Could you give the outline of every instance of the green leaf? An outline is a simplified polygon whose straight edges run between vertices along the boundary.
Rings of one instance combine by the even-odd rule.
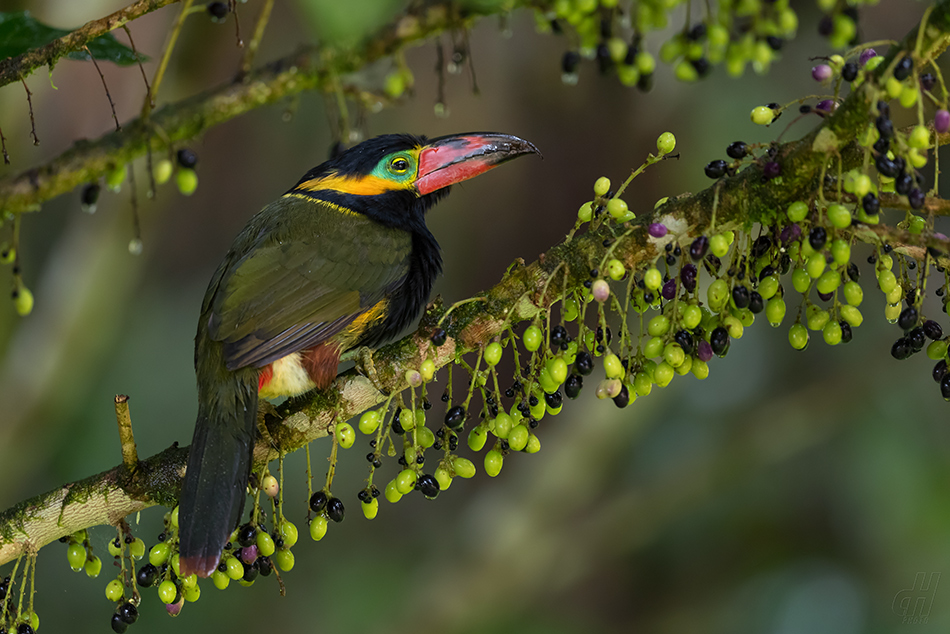
[[[71,32],[46,25],[32,17],[28,11],[19,12],[0,12],[0,60],[20,55],[32,49],[41,47]],[[131,49],[122,44],[111,34],[105,34],[91,41],[87,45],[89,50],[97,60],[107,60],[123,66],[136,63],[137,59]],[[91,58],[85,50],[70,52],[67,57],[77,60],[87,60]],[[139,54],[138,59],[145,62],[148,57]]]

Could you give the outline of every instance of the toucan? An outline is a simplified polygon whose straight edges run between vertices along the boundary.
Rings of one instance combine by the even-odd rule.
[[[218,566],[222,551],[242,515],[255,440],[258,399],[291,396],[328,388],[335,378],[342,353],[361,347],[375,348],[399,334],[420,315],[442,266],[439,245],[425,224],[426,212],[448,193],[450,186],[478,175],[513,158],[538,151],[534,144],[514,136],[495,133],[467,133],[431,139],[407,134],[384,135],[364,141],[309,171],[288,192],[253,216],[235,240],[211,280],[202,304],[195,344],[195,364],[198,388],[198,414],[179,501],[180,575],[210,576]]]

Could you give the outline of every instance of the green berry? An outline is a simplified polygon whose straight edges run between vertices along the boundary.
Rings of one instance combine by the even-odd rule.
[[[143,540],[137,537],[129,546],[129,551],[132,557],[138,560],[142,559],[145,554],[145,544]]]
[[[295,525],[291,521],[284,519],[279,526],[279,533],[285,548],[289,548],[296,544],[298,537],[298,531]]]
[[[102,567],[102,563],[99,557],[93,556],[85,562],[84,569],[88,577],[95,578],[100,574]]]
[[[534,325],[531,325],[526,329],[522,339],[523,344],[528,351],[534,352],[540,347],[542,340],[542,334],[540,328]]]
[[[797,200],[790,205],[789,206],[785,213],[788,215],[788,219],[792,222],[800,222],[808,216],[808,205],[800,200]]]
[[[710,309],[718,312],[724,307],[729,299],[730,295],[729,287],[725,280],[721,279],[717,279],[711,283],[707,290],[707,297]]]
[[[160,566],[167,561],[170,554],[170,548],[168,544],[164,542],[159,542],[153,546],[149,553],[149,563],[155,566]]]
[[[610,259],[607,264],[607,272],[610,278],[616,281],[622,280],[626,273],[625,267],[621,261],[617,259]]]
[[[30,314],[34,305],[34,298],[32,292],[25,286],[21,283],[19,283],[16,289],[14,299],[14,306],[19,316],[26,316]]]
[[[72,570],[77,572],[83,569],[86,559],[86,550],[83,544],[70,543],[67,548],[67,560]]]
[[[484,463],[485,472],[491,477],[496,477],[501,471],[503,464],[503,455],[498,450],[492,449],[485,454]]]
[[[398,421],[403,430],[410,431],[416,427],[416,419],[412,410],[406,409],[400,409],[398,417]]]
[[[634,387],[638,396],[648,396],[652,390],[652,378],[645,372],[636,372],[634,376]]]
[[[806,263],[806,270],[812,279],[819,279],[824,272],[827,265],[826,259],[824,253],[816,252],[809,257]]]
[[[168,159],[162,159],[155,164],[153,170],[153,177],[156,184],[160,185],[166,183],[170,178],[173,172],[173,163]]]
[[[806,293],[810,287],[811,283],[811,278],[806,269],[799,267],[793,271],[792,278],[792,285],[795,290],[800,293]]]
[[[119,192],[126,177],[126,165],[121,165],[113,168],[106,176],[106,182],[108,189],[114,192]]]
[[[295,557],[289,549],[283,549],[276,552],[273,558],[274,563],[283,571],[290,571],[294,567],[295,561]]]
[[[579,209],[577,214],[578,218],[581,222],[589,222],[592,218],[593,206],[592,202],[585,202]]]
[[[121,581],[117,579],[113,579],[106,585],[105,594],[108,601],[117,602],[123,598],[124,594],[124,587]]]
[[[420,446],[426,449],[433,446],[435,441],[435,436],[432,431],[423,425],[417,426],[416,435],[418,443]]]
[[[567,364],[563,358],[559,357],[554,357],[547,362],[546,366],[552,380],[558,386],[564,383],[567,377],[568,369]]]
[[[831,253],[836,264],[845,265],[850,261],[851,249],[849,242],[846,240],[839,238],[832,241],[831,248]]]
[[[529,454],[533,454],[539,452],[541,448],[540,440],[537,436],[533,434],[529,434],[529,436],[527,444],[523,451]]]
[[[175,583],[169,580],[165,580],[159,585],[158,594],[161,601],[165,604],[172,604],[176,599],[178,592]]]
[[[707,378],[709,374],[709,368],[707,363],[697,358],[693,358],[690,369],[691,371],[698,380],[703,380]]]
[[[187,588],[183,586],[182,591],[182,596],[185,601],[192,603],[197,601],[200,597],[200,587],[196,584]]]
[[[116,543],[115,539],[108,541],[108,551],[110,555],[114,557],[118,557],[121,553],[121,545]]]
[[[529,434],[528,428],[524,424],[520,424],[512,428],[507,438],[510,448],[514,451],[522,451],[527,445]]]
[[[235,557],[231,556],[226,559],[226,573],[229,578],[233,580],[239,580],[243,578],[244,574],[244,568],[241,562]]]
[[[487,345],[483,356],[487,364],[492,367],[498,364],[501,359],[503,350],[502,345],[498,342],[493,341]]]
[[[665,362],[675,369],[683,365],[686,358],[685,353],[680,345],[675,343],[666,345],[663,356]]]
[[[262,530],[257,535],[256,543],[261,556],[269,556],[273,554],[276,549],[274,541],[272,537],[267,532]]]
[[[490,427],[495,436],[502,439],[506,439],[514,425],[514,421],[511,416],[503,411],[501,411],[493,420]]]
[[[610,179],[602,176],[598,178],[595,182],[594,187],[594,192],[595,196],[601,197],[606,195],[609,192],[611,183]]]
[[[562,315],[564,320],[570,322],[575,320],[579,315],[579,308],[577,300],[572,297],[570,297],[564,300],[562,308]]]
[[[751,118],[752,122],[758,125],[767,125],[771,124],[775,117],[775,111],[767,106],[758,106],[751,111]]]
[[[830,205],[826,211],[829,222],[835,227],[841,229],[850,226],[852,220],[850,211],[843,205],[836,203]]]
[[[894,290],[897,286],[897,279],[894,273],[889,270],[885,270],[878,273],[878,283],[881,291],[887,294]]]
[[[361,508],[366,519],[371,520],[377,516],[379,507],[378,498],[372,498],[367,502],[361,502]]]
[[[648,340],[643,349],[644,356],[651,359],[660,356],[663,352],[665,344],[663,338],[659,336],[655,336]]]
[[[842,319],[848,323],[851,327],[859,327],[863,322],[863,316],[859,309],[852,305],[844,305],[839,308],[839,313]]]
[[[463,478],[470,478],[474,476],[476,472],[475,464],[472,461],[462,457],[455,457],[453,460],[452,465],[456,475]]]
[[[380,423],[380,416],[378,410],[370,410],[362,414],[358,425],[361,432],[367,435],[374,433],[377,429]]]
[[[435,364],[431,359],[426,359],[421,365],[419,371],[421,375],[424,382],[428,382],[432,380],[436,369]]]
[[[766,308],[766,318],[773,327],[776,327],[780,325],[784,319],[786,312],[786,304],[783,298],[779,296],[776,296],[767,301]]]
[[[859,283],[850,280],[845,283],[843,289],[845,300],[853,306],[860,306],[863,300],[863,290]]]
[[[695,328],[700,324],[702,317],[702,310],[699,306],[691,304],[684,309],[681,317],[682,325],[687,329],[691,330]]]
[[[832,270],[826,270],[818,279],[816,286],[819,293],[826,294],[832,293],[840,285],[841,279],[839,272]]]
[[[395,479],[388,483],[384,490],[384,497],[391,503],[396,503],[403,497],[397,488]],[[313,527],[311,524],[311,534],[313,537]],[[321,534],[320,538],[322,538]]]
[[[347,449],[352,447],[355,442],[356,436],[355,429],[348,423],[344,422],[337,424],[334,433],[335,437],[338,441],[340,448]]]
[[[478,452],[485,446],[487,439],[487,433],[484,427],[478,426],[470,430],[467,440],[467,444],[472,451]]]
[[[842,330],[840,324],[836,321],[832,320],[827,322],[822,329],[823,338],[826,343],[833,346],[841,343],[842,337]]]
[[[328,529],[328,521],[326,517],[322,515],[319,515],[310,522],[309,531],[310,535],[313,541],[321,541],[326,534]]]
[[[198,184],[198,178],[195,170],[188,168],[180,168],[176,175],[176,183],[179,190],[183,195],[190,196],[196,191]]]
[[[647,288],[651,290],[659,290],[663,283],[662,275],[657,268],[654,267],[647,270],[644,274],[644,283]]]
[[[725,256],[729,249],[729,242],[725,236],[721,234],[717,234],[710,237],[710,252],[717,257],[721,257]]]
[[[806,313],[807,329],[815,331],[823,329],[830,319],[830,315],[828,311],[821,309],[814,305],[809,305]]]
[[[654,371],[654,381],[657,385],[657,386],[662,388],[667,386],[671,381],[675,373],[673,367],[665,361],[663,361],[657,365]]]
[[[230,582],[230,577],[226,574],[216,569],[211,576],[212,581],[216,588],[223,590],[227,588]]]
[[[789,328],[789,342],[792,347],[797,350],[804,350],[808,343],[809,335],[806,328],[801,323],[796,323]]]
[[[948,349],[950,345],[946,339],[937,340],[930,343],[927,348],[926,354],[931,359],[937,361],[946,357]]]
[[[670,319],[665,315],[660,314],[652,318],[648,324],[648,329],[647,327],[648,334],[655,337],[664,335],[669,331],[671,326]]]
[[[624,374],[624,369],[618,356],[612,353],[607,353],[604,358],[603,362],[605,371],[607,378],[614,379],[622,379]]]
[[[417,475],[415,471],[407,468],[399,473],[396,478],[396,490],[402,495],[406,495],[412,491],[417,481]]]
[[[628,212],[628,207],[626,202],[618,198],[614,198],[607,202],[607,210],[613,218],[620,219],[626,216]]]
[[[675,136],[670,132],[663,132],[657,139],[656,144],[660,155],[668,154],[674,150],[676,142]]]

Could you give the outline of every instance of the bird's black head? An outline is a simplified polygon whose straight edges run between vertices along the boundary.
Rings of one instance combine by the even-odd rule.
[[[343,209],[365,214],[385,225],[415,231],[425,231],[424,213],[447,193],[451,185],[473,177],[507,160],[529,152],[539,153],[533,145],[517,137],[492,133],[472,133],[442,137],[429,141],[425,137],[406,134],[385,135],[364,141],[311,170],[289,191],[287,195],[304,195],[339,206]]]

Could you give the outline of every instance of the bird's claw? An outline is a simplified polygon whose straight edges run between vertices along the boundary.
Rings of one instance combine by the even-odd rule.
[[[389,391],[382,384],[377,373],[373,359],[373,351],[368,347],[364,346],[358,349],[355,367],[358,372],[369,380],[378,391],[387,396],[389,395]]]

